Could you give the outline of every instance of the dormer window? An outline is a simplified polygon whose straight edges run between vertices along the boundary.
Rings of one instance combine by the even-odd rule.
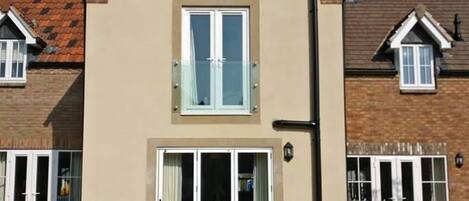
[[[431,90],[435,89],[435,56],[442,54],[437,50],[443,50],[452,48],[452,41],[455,41],[451,36],[431,15],[422,4],[419,4],[407,17],[389,38],[388,43],[389,47],[395,52],[395,61],[396,67],[399,71],[400,75],[400,88],[403,90]],[[434,52],[435,49],[439,52]]]
[[[400,63],[401,89],[435,89],[434,67],[433,50],[432,45],[417,44],[409,45],[401,45],[400,52]]]
[[[37,46],[37,36],[34,32],[22,18],[18,11],[13,6],[8,11],[0,12],[0,84],[23,84],[26,82],[27,56],[28,45]]]
[[[0,39],[0,81],[10,81],[14,82],[15,81],[19,82],[26,81],[26,54],[27,56],[26,49],[26,44],[24,40],[4,40]]]

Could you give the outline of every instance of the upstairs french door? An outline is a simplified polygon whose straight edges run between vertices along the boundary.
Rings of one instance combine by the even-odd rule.
[[[50,191],[51,183],[50,176],[52,173],[51,151],[13,151],[8,156],[7,178],[9,178],[8,183],[6,186],[6,201],[46,201],[50,200]]]

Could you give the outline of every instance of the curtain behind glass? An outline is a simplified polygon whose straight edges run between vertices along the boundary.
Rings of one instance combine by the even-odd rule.
[[[5,192],[6,174],[6,152],[0,152],[0,201],[4,201],[5,199]]]
[[[82,163],[82,153],[78,152],[74,152],[73,154],[72,152],[72,162],[71,175],[73,176],[71,184],[71,197],[70,201],[80,201],[81,199],[81,183]]]
[[[256,155],[254,165],[254,201],[268,201],[268,177],[269,179],[268,172],[268,161],[267,154],[265,153],[256,153]]]
[[[195,54],[194,35],[193,31],[191,28],[190,35],[190,48],[191,54],[189,64],[191,72],[190,85],[191,86],[190,93],[191,101],[191,105],[197,105],[198,98],[197,91],[197,82],[196,77],[197,79],[196,62]]]
[[[163,170],[163,201],[182,201],[182,158],[180,153],[170,153],[164,155]]]

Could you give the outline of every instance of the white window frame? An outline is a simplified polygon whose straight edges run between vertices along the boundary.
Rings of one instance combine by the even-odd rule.
[[[424,44],[402,44],[399,50],[399,59],[400,81],[400,88],[406,90],[434,90],[435,88],[434,58],[433,47],[432,45]],[[431,68],[430,66],[431,72],[431,84],[421,84],[421,77],[420,73],[421,69],[420,62],[420,47],[425,47],[430,48],[430,54],[431,62],[430,60]],[[413,49],[414,71],[414,84],[408,84],[404,83],[404,65],[403,48],[406,47],[410,47]]]
[[[211,23],[210,56],[207,60],[211,62],[210,71],[210,96],[210,105],[199,106],[190,104],[191,98],[183,93],[191,86],[190,79],[185,79],[192,75],[187,69],[181,68],[181,81],[182,87],[181,100],[182,106],[181,115],[250,115],[250,95],[249,91],[250,85],[250,70],[249,65],[250,61],[249,20],[249,8],[208,8],[186,7],[182,9],[182,23],[181,32],[182,36],[181,47],[181,62],[183,66],[191,58],[190,43],[190,15],[209,15]],[[225,60],[223,56],[223,35],[222,37],[223,28],[222,17],[225,15],[241,15],[243,19],[243,40],[242,45],[243,53],[243,78],[242,76],[243,87],[242,91],[243,97],[243,105],[223,105],[223,63]]]
[[[32,191],[36,188],[36,181],[37,171],[36,167],[30,165],[37,165],[37,157],[44,156],[49,156],[49,166],[48,189],[48,201],[56,201],[58,172],[58,154],[64,152],[68,153],[72,153],[77,152],[82,153],[82,150],[0,150],[2,152],[6,153],[6,170],[5,177],[6,175],[5,186],[5,201],[13,201],[14,195],[15,169],[15,165],[16,156],[26,156],[28,161],[27,173],[28,183],[26,187],[26,200],[35,200],[35,196]]]
[[[6,43],[6,58],[5,73],[5,77],[0,77],[0,83],[24,83],[26,82],[27,72],[26,73],[27,65],[27,45],[25,40],[8,39],[0,39],[0,43]],[[23,62],[22,73],[23,71],[22,77],[12,77],[12,75],[11,74],[14,60],[13,59],[13,44],[16,42],[22,44],[24,49]]]
[[[433,160],[435,158],[440,158],[444,159],[445,169],[446,201],[449,201],[448,174],[447,157],[444,155],[421,155],[417,156],[403,155],[347,155],[347,159],[350,158],[370,158],[371,168],[370,167],[371,180],[372,178],[371,184],[372,200],[384,200],[381,198],[380,175],[380,169],[379,162],[383,161],[387,162],[391,162],[392,180],[395,181],[401,181],[402,174],[401,171],[401,162],[413,162],[413,171],[414,193],[415,197],[414,201],[422,201],[423,197],[422,184],[427,182],[423,182],[421,174],[421,158],[430,158]],[[393,185],[393,192],[394,200],[400,201],[403,194],[401,185]],[[433,162],[432,160],[432,175],[434,173]]]
[[[201,198],[200,188],[201,186],[201,163],[199,162],[202,153],[229,153],[231,161],[231,201],[238,201],[238,192],[237,194],[239,188],[238,183],[238,153],[266,153],[268,162],[268,178],[269,176],[268,184],[269,188],[268,201],[274,201],[273,192],[275,187],[273,183],[273,160],[272,149],[266,148],[156,148],[157,155],[156,166],[154,166],[158,168],[156,175],[156,179],[157,183],[155,201],[163,200],[163,162],[165,153],[192,153],[194,158],[194,168],[193,195],[194,201],[204,201]]]

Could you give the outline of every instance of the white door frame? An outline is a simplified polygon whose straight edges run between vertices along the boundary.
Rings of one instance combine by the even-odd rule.
[[[5,193],[7,201],[14,201],[15,180],[16,162],[16,157],[21,156],[27,157],[27,163],[26,176],[27,180],[26,187],[26,192],[24,192],[25,198],[26,201],[36,201],[36,197],[37,193],[36,189],[37,169],[37,158],[43,156],[49,157],[48,172],[49,177],[48,182],[48,195],[47,199],[51,201],[51,190],[53,165],[53,159],[51,150],[8,150],[7,153],[7,178],[6,193]]]
[[[402,162],[412,162],[412,168],[413,172],[412,177],[413,183],[414,201],[422,201],[421,177],[420,164],[420,157],[404,156],[375,156],[371,158],[372,162],[372,166],[371,171],[375,179],[372,183],[372,191],[376,189],[376,194],[374,194],[373,200],[377,200],[380,201],[384,200],[389,201],[406,201],[406,198],[403,198],[402,179],[402,175],[401,166]],[[381,180],[380,163],[382,162],[390,162],[391,164],[392,194],[392,198],[381,198]]]

